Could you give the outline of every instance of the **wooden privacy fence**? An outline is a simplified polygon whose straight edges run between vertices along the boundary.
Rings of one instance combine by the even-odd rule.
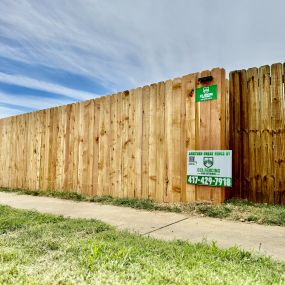
[[[4,187],[77,192],[93,196],[110,195],[114,197],[148,198],[161,202],[172,202],[204,200],[222,202],[225,198],[225,188],[186,185],[186,152],[191,149],[226,149],[228,138],[226,131],[226,99],[226,82],[224,69],[216,69],[188,75],[183,77],[87,101],[12,117],[0,120],[0,187]],[[218,99],[199,103],[195,103],[195,88],[201,86],[197,77],[213,75],[212,84],[218,84]]]
[[[278,63],[271,66],[266,65],[259,68],[251,68],[247,70],[234,71],[230,73],[230,147],[233,151],[233,189],[232,196],[251,199],[252,201],[285,204],[285,116],[284,83],[284,67],[282,70],[282,64]]]

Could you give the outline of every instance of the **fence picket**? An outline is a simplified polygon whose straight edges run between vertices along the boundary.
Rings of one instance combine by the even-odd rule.
[[[221,96],[216,102],[203,102],[203,104],[195,102],[195,89],[197,85],[197,73],[124,92],[87,101],[49,109],[0,120],[0,169],[1,173],[0,186],[20,187],[31,189],[69,191],[94,196],[110,195],[115,197],[148,198],[161,202],[191,202],[199,200],[223,201],[223,194],[220,189],[186,184],[186,158],[187,150],[198,148],[208,149],[212,147],[221,148],[224,144],[225,119],[220,110],[224,110],[225,76],[223,69],[214,69],[212,74]],[[206,75],[210,72],[204,72],[199,75]]]

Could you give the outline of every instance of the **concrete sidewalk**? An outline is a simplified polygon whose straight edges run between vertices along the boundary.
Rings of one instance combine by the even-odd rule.
[[[125,229],[145,235],[165,240],[170,240],[177,239],[195,242],[208,241],[206,242],[216,241],[219,246],[225,248],[236,245],[243,249],[261,253],[272,257],[275,259],[285,261],[285,227],[257,225],[203,217],[195,217],[182,214],[162,212],[152,212],[121,207],[85,202],[78,202],[53,198],[43,197],[37,197],[25,195],[19,195],[15,193],[8,193],[0,192],[0,204],[10,206],[21,209],[36,210],[43,213],[49,213],[74,218],[98,219],[114,226],[120,229]]]

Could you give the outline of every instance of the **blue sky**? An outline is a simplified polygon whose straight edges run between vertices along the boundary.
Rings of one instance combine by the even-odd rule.
[[[281,0],[175,0],[39,0],[0,0],[0,118],[88,99],[124,90],[215,67],[225,67],[227,71],[285,61],[284,21],[285,1]]]

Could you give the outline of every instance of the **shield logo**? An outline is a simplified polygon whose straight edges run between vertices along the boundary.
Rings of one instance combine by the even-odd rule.
[[[210,90],[209,86],[205,86],[204,88],[203,86],[203,92],[204,94],[208,94]]]
[[[214,158],[212,157],[203,157],[203,163],[205,167],[210,168],[212,165],[213,167],[214,162]]]

